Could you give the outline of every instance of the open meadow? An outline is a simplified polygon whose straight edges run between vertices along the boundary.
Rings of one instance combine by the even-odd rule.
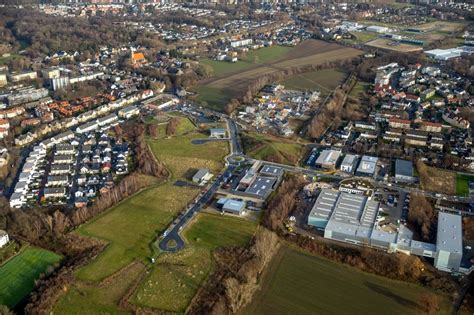
[[[296,75],[283,80],[280,83],[286,87],[284,88],[303,91],[308,90],[314,90],[316,89],[321,91],[322,95],[326,95],[331,93],[337,86],[343,82],[346,77],[346,73],[340,70],[336,69],[323,69],[323,70],[305,73]]]
[[[246,245],[256,229],[256,223],[241,218],[216,214],[199,213],[183,233],[188,245],[184,250],[176,254],[163,254],[159,256],[152,271],[142,283],[130,301],[135,304],[179,313],[184,312],[199,287],[213,269],[212,250],[220,247]]]
[[[332,61],[349,59],[360,55],[362,51],[335,44],[317,40],[308,40],[292,48],[283,49],[278,46],[263,48],[273,52],[254,58],[251,63],[252,54],[259,54],[258,51],[247,53],[247,61],[239,61],[235,64],[223,62],[204,62],[214,67],[215,76],[202,81],[193,90],[198,93],[196,100],[214,109],[222,110],[225,104],[233,98],[239,98],[244,94],[250,82],[264,75],[290,68],[307,65],[317,65]],[[238,63],[246,63],[241,65]]]
[[[271,135],[266,135],[254,132],[248,132],[242,135],[242,143],[243,143],[245,152],[250,156],[256,159],[266,160],[267,161],[292,165],[297,165],[301,156],[304,154],[304,146],[292,140],[275,137]]]
[[[0,266],[0,305],[5,305],[11,309],[28,295],[34,287],[35,280],[39,278],[41,274],[46,272],[54,266],[61,261],[62,257],[52,252],[43,249],[31,247],[27,247],[18,254],[10,259]]]
[[[240,314],[337,314],[421,314],[417,301],[422,294],[430,291],[418,285],[389,279],[362,272],[354,268],[311,255],[287,247],[283,247],[273,259],[265,273],[261,283],[261,289],[255,294],[251,303]],[[442,314],[448,314],[449,306],[448,299],[442,297]]]
[[[224,141],[214,141],[199,145],[192,144],[191,139],[204,138],[208,136],[201,132],[190,122],[188,118],[176,116],[180,118],[175,136],[167,137],[165,131],[166,125],[159,125],[158,138],[154,139],[148,138],[147,141],[156,157],[165,164],[170,173],[170,177],[165,183],[157,183],[125,200],[98,217],[79,228],[75,233],[104,240],[108,243],[107,249],[89,264],[79,270],[76,274],[77,281],[62,298],[56,306],[55,313],[60,314],[65,307],[70,304],[78,307],[83,303],[87,303],[92,308],[91,313],[115,312],[117,300],[134,280],[137,276],[129,277],[130,273],[138,275],[142,273],[146,266],[151,267],[150,261],[151,257],[156,257],[157,253],[153,245],[154,240],[185,207],[189,203],[197,196],[201,189],[191,185],[182,187],[174,184],[177,180],[188,181],[192,173],[199,168],[207,168],[217,174],[223,167],[223,158],[228,152],[228,144]],[[106,282],[111,278],[115,278],[115,286],[108,289],[107,285],[103,286],[98,284]],[[129,269],[126,277],[114,277]]]

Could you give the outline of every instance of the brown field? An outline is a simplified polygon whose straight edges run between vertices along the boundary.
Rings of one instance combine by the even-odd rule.
[[[359,50],[346,47],[337,44],[316,40],[308,40],[298,45],[282,57],[267,63],[259,63],[250,69],[244,69],[221,76],[214,77],[203,81],[199,84],[200,87],[216,89],[224,91],[228,99],[235,97],[241,97],[250,82],[264,75],[286,69],[306,65],[316,65],[331,61],[342,60],[355,57],[363,53]]]
[[[456,193],[456,173],[442,169],[437,168],[428,166],[420,161],[417,164],[417,169],[419,174],[420,180],[420,184],[421,188],[430,191],[440,193],[448,194],[452,194],[452,195]]]
[[[419,51],[423,49],[421,46],[412,45],[400,43],[401,44],[392,46],[391,46],[387,44],[393,41],[389,39],[379,38],[374,40],[367,43],[365,44],[372,47],[390,50],[401,52],[410,52]]]
[[[412,28],[414,28],[425,31],[432,30],[438,32],[454,32],[462,30],[462,28],[467,24],[461,23],[442,21],[434,21],[432,22],[426,23],[418,25]]]

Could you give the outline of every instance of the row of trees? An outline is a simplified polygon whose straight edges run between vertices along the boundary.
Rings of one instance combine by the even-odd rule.
[[[344,116],[343,109],[347,99],[347,95],[352,89],[357,81],[354,75],[352,73],[345,82],[345,83],[335,89],[330,99],[326,103],[322,104],[317,112],[310,121],[308,128],[308,135],[312,138],[318,138],[325,133],[328,128],[332,126],[334,129],[338,128],[342,117]]]

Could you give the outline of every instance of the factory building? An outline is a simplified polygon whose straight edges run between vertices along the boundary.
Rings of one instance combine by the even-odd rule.
[[[462,219],[460,215],[451,214],[449,213],[439,212],[438,217],[438,225],[436,245],[435,268],[446,271],[458,271],[461,263],[463,250],[462,239]]]
[[[434,244],[413,240],[413,231],[401,224],[396,230],[386,229],[376,223],[379,210],[379,203],[363,196],[327,189],[322,189],[308,217],[307,224],[320,230],[324,230],[324,237],[330,239],[347,243],[371,247],[393,252],[400,252],[406,254],[434,258],[434,265],[437,269],[450,272],[457,271],[464,272],[470,270],[461,269],[461,263],[463,251],[462,236],[462,222],[461,215],[439,212],[438,221],[437,242]]]

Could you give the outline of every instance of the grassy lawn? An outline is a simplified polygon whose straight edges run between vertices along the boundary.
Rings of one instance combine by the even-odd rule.
[[[469,182],[474,182],[474,176],[470,176],[462,174],[457,174],[456,177],[456,193],[457,195],[466,196],[469,194]]]
[[[282,85],[289,89],[300,90],[312,90],[319,89],[323,94],[327,94],[333,91],[338,85],[342,83],[346,75],[344,72],[337,69],[325,69],[323,70],[296,75],[281,81]]]
[[[208,137],[199,131],[186,117],[179,117],[180,122],[177,128],[177,135],[170,137],[165,136],[165,125],[159,125],[158,139],[146,139],[156,157],[165,164],[171,174],[170,179],[164,183],[157,184],[129,198],[90,222],[80,227],[76,232],[85,235],[105,240],[109,243],[107,249],[96,259],[76,273],[77,280],[56,306],[56,314],[62,314],[69,306],[78,313],[119,313],[117,303],[136,278],[143,272],[145,265],[152,266],[149,259],[156,255],[153,243],[157,235],[163,231],[174,218],[199,192],[201,188],[189,187],[179,187],[174,185],[176,180],[187,180],[193,173],[195,169],[205,167],[216,173],[223,169],[223,158],[228,152],[228,142],[215,141],[199,145],[191,144],[192,139]],[[113,285],[103,285],[100,281],[108,281],[114,274]],[[81,309],[81,305],[89,306]]]
[[[200,213],[189,227],[185,230],[184,235],[189,245],[186,249],[177,254],[164,254],[159,257],[153,270],[150,275],[141,285],[133,299],[133,303],[175,312],[184,312],[187,306],[201,284],[213,268],[212,255],[212,250],[219,247],[245,245],[253,234],[257,224],[243,219],[223,215]]]
[[[262,289],[256,293],[252,302],[247,308],[243,310],[242,314],[379,314],[418,314],[422,312],[418,307],[417,301],[422,293],[428,290],[417,285],[393,280],[362,272],[354,268],[284,247],[280,251],[270,265],[262,281]],[[447,314],[449,309],[449,302],[445,299],[443,313]]]
[[[364,92],[368,89],[369,85],[368,83],[364,82],[358,80],[357,82],[349,94],[349,98],[350,97],[358,99],[360,96],[360,94]]]
[[[5,305],[11,309],[31,292],[34,287],[35,280],[39,278],[41,274],[45,272],[48,267],[60,262],[62,257],[52,252],[39,248],[29,247],[22,251],[17,255],[9,260],[0,267],[0,304]]]
[[[242,138],[246,153],[253,158],[292,165],[296,165],[303,154],[303,145],[294,142],[294,141],[286,139],[274,137],[270,135],[266,135],[253,132],[249,132],[244,134]]]

